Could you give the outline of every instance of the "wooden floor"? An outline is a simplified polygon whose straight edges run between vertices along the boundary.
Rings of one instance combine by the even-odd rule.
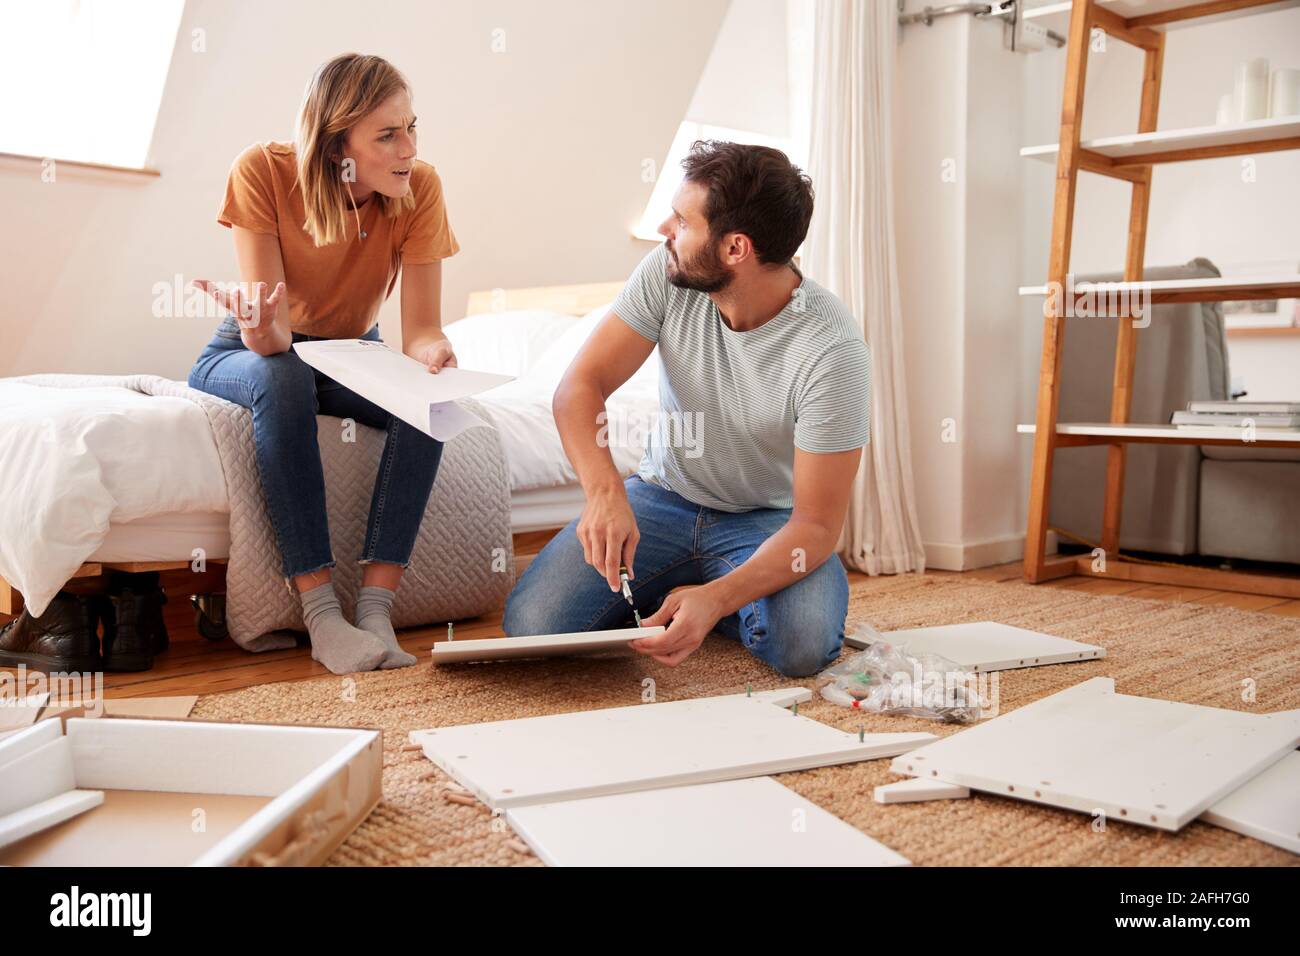
[[[307,647],[256,655],[245,652],[228,640],[212,643],[198,634],[186,595],[174,594],[165,610],[172,647],[156,659],[154,667],[148,672],[105,675],[106,697],[123,697],[204,694],[232,690],[265,683],[329,676],[327,669],[312,660]],[[1274,597],[1073,576],[1039,585],[1107,595],[1121,594],[1133,597],[1231,607],[1300,618],[1300,601]],[[1021,580],[1020,562],[966,572],[928,571],[929,576],[952,576],[1001,583]],[[435,641],[446,639],[444,626],[406,631],[400,636],[403,647],[425,661]],[[499,613],[455,624],[457,638],[500,636]],[[851,573],[850,580],[865,576]]]

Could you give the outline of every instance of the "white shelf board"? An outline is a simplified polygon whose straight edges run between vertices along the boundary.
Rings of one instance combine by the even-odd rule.
[[[947,783],[929,778],[915,777],[875,787],[874,796],[875,803],[888,804],[969,798],[970,792],[968,787]]]
[[[1058,423],[1056,430],[1057,435],[1085,435],[1110,437],[1163,438],[1177,437],[1187,438],[1193,442],[1197,440],[1224,439],[1242,442],[1242,428],[1219,426],[1181,428],[1173,425],[1147,424],[1080,423]],[[1256,428],[1254,437],[1260,441],[1279,441],[1300,443],[1300,429]],[[1017,425],[1017,432],[1024,434],[1035,434],[1036,426],[1032,423]]]
[[[660,626],[648,628],[625,628],[590,632],[442,641],[435,644],[432,650],[432,660],[435,665],[464,662],[481,662],[618,652],[635,653],[630,646],[631,641],[654,636],[666,630]]]
[[[862,738],[781,709],[791,701],[787,691],[749,696],[736,695],[637,705],[415,731],[410,736],[429,759],[494,809],[773,774],[873,759],[904,753],[937,739],[930,733],[868,733]],[[802,697],[807,688],[791,688]]]
[[[1300,855],[1300,751],[1293,751],[1276,763],[1216,803],[1201,815],[1200,820],[1243,834]]]
[[[1106,655],[1104,648],[991,621],[983,621],[889,631],[881,634],[882,642],[900,645],[910,654],[932,653],[948,659],[967,671],[986,672],[1102,658]],[[872,642],[847,636],[843,643],[858,648],[868,648]]]
[[[1126,19],[1146,15],[1159,13],[1192,5],[1197,0],[1099,0],[1098,5]],[[1065,35],[1068,31],[1071,1],[1043,3],[1024,10],[1022,15],[1025,20]],[[1150,28],[1159,31],[1184,28],[1280,10],[1300,5],[1300,0],[1277,0],[1270,4],[1188,20],[1178,21],[1165,25],[1157,25]]]
[[[838,867],[907,866],[907,859],[767,776],[698,785],[627,793],[510,809],[505,819],[544,862],[552,866],[678,867],[683,866],[833,866]]]
[[[1113,678],[1097,677],[1038,700],[895,759],[890,767],[895,773],[943,781],[976,790],[1094,815],[1101,810],[1110,821],[1122,821],[1176,831],[1294,750],[1300,739],[1300,710],[1258,714],[1115,693]]]
[[[1075,281],[1073,291],[1076,296],[1084,292],[1115,293],[1149,291],[1153,296],[1163,293],[1202,293],[1216,297],[1224,296],[1283,285],[1300,286],[1300,274],[1292,273],[1248,276],[1105,282]],[[1018,291],[1021,296],[1045,296],[1047,292],[1046,284],[1019,287]]]
[[[1300,116],[1289,116],[1218,126],[1214,125],[1103,137],[1080,142],[1082,148],[1109,158],[1122,161],[1132,156],[1175,152],[1197,148],[1238,145],[1278,139],[1300,137]],[[1055,162],[1060,145],[1056,143],[1024,147],[1020,151],[1021,156]]]

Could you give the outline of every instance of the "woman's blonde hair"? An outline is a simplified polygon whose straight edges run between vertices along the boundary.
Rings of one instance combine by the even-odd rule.
[[[298,185],[302,192],[306,216],[304,227],[317,248],[345,240],[348,212],[355,216],[360,234],[359,216],[349,202],[351,180],[346,177],[345,137],[349,129],[393,94],[409,88],[406,79],[397,69],[381,57],[351,53],[338,56],[321,65],[308,83],[298,117],[296,143]],[[398,201],[378,193],[373,196],[383,214],[391,217],[415,206],[411,191]]]

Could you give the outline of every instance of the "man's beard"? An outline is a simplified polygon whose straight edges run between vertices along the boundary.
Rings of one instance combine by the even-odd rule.
[[[706,293],[714,293],[724,290],[735,276],[722,262],[715,245],[710,242],[690,263],[682,264],[678,259],[674,248],[668,244],[669,262],[667,277],[670,283],[677,287]]]

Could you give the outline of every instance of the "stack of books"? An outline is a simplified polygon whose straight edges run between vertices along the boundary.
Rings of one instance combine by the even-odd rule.
[[[1203,401],[1190,401],[1186,410],[1174,411],[1170,423],[1178,427],[1191,429],[1210,427],[1245,427],[1249,424],[1258,429],[1300,429],[1300,402]]]

